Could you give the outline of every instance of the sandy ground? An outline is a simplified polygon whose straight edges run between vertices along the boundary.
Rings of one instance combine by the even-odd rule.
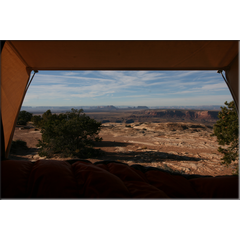
[[[182,122],[178,123],[134,123],[130,124],[120,123],[108,123],[102,124],[100,135],[104,140],[96,145],[96,147],[102,149],[106,155],[98,159],[86,159],[92,162],[107,160],[113,160],[123,162],[130,165],[135,164],[157,167],[168,170],[188,174],[195,174],[216,176],[225,175],[231,175],[233,170],[238,163],[234,163],[227,167],[221,164],[221,155],[217,150],[218,146],[216,137],[211,137],[212,127],[209,125]],[[16,127],[13,140],[21,139],[27,142],[28,150],[15,155],[10,155],[9,159],[26,159],[32,161],[47,159],[38,155],[38,151],[36,145],[41,137],[41,133],[30,124],[29,129],[21,128],[21,126]],[[68,160],[73,158],[63,158],[55,157],[54,160]]]

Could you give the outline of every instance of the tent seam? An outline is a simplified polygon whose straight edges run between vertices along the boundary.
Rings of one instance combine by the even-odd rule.
[[[185,59],[178,63],[173,66],[176,66],[184,62],[193,56],[200,51],[202,50],[200,49],[202,49],[207,45],[209,44],[209,41],[204,44],[203,45],[203,46],[196,50],[189,56],[185,58]]]
[[[17,50],[11,42],[12,41],[8,41],[6,42],[10,44],[9,45],[12,49],[22,62],[25,66],[29,68],[30,66],[25,60],[22,56]]]

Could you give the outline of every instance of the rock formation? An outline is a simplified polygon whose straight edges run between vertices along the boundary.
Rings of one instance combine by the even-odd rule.
[[[130,116],[128,117],[131,118],[135,119],[144,118],[157,118],[168,119],[170,122],[171,120],[172,119],[192,120],[197,120],[214,121],[218,120],[218,111],[197,111],[191,110],[193,111],[187,110],[147,110],[145,111],[141,111],[137,113],[137,112]]]

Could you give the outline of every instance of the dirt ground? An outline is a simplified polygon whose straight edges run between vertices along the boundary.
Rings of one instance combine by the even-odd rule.
[[[175,172],[190,174],[208,175],[212,176],[231,175],[238,162],[233,163],[228,167],[221,165],[221,160],[222,155],[217,151],[218,145],[216,137],[210,136],[212,132],[212,125],[197,123],[176,122],[156,123],[144,123],[134,123],[130,124],[120,123],[108,123],[102,124],[100,135],[104,141],[97,143],[96,147],[101,149],[106,153],[103,157],[96,159],[86,159],[93,162],[105,160],[111,160],[123,162],[130,165],[135,164],[139,164],[147,166],[157,167]],[[36,129],[32,124],[29,124],[27,129],[20,126],[16,127],[13,140],[20,139],[27,142],[28,150],[14,155],[10,155],[9,159],[26,159],[32,161],[47,159],[44,157],[39,157],[36,145],[41,137],[40,130]],[[68,160],[73,158],[63,158],[55,157],[54,160]]]

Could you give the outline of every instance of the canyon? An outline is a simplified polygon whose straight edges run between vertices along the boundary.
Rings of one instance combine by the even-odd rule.
[[[214,124],[217,120],[218,111],[180,110],[127,110],[129,111],[99,112],[87,112],[88,115],[102,122],[101,130],[99,134],[103,141],[95,144],[95,148],[100,149],[104,152],[103,156],[97,159],[85,159],[92,162],[101,161],[119,161],[130,165],[137,164],[144,166],[161,168],[173,172],[185,174],[193,174],[209,176],[231,175],[238,164],[237,160],[228,167],[221,164],[222,155],[218,151],[218,144],[216,136],[212,136]],[[30,161],[35,161],[48,158],[40,157],[36,145],[41,137],[40,129],[36,129],[31,122],[25,127],[17,126],[14,135],[13,140],[20,139],[26,141],[29,149],[18,154],[10,155],[10,159],[27,159]],[[53,159],[63,161],[73,159],[71,158],[61,158],[56,155]]]

